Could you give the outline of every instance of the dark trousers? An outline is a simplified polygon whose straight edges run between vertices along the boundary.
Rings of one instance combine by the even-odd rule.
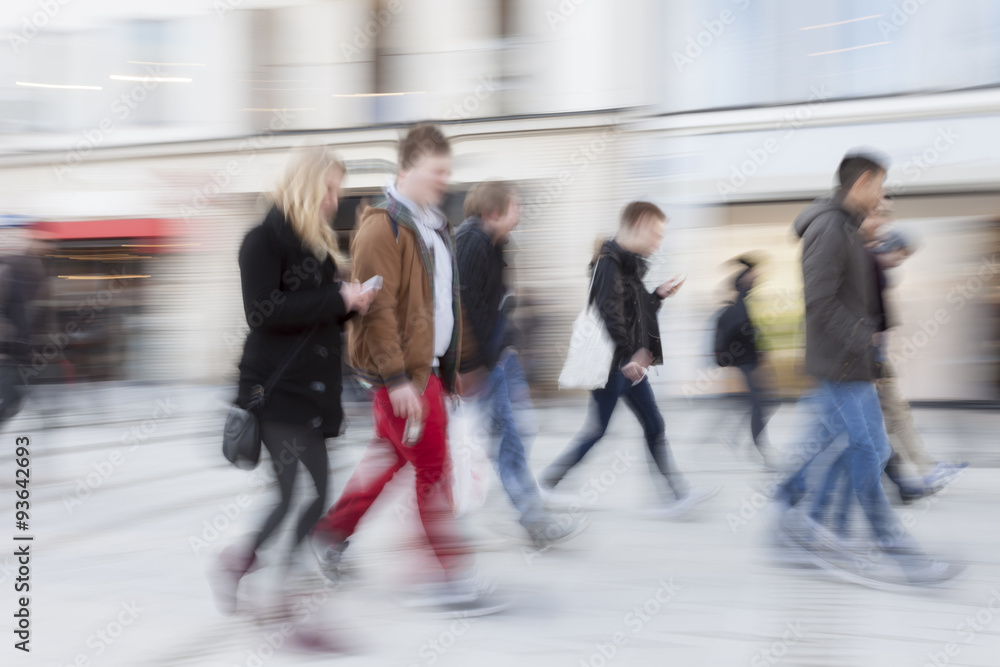
[[[744,376],[747,384],[751,406],[751,431],[754,443],[759,450],[767,444],[760,438],[766,425],[767,418],[765,414],[767,399],[765,389],[761,382],[757,363],[743,364],[737,366]]]
[[[665,426],[647,377],[635,385],[616,368],[612,371],[604,388],[593,390],[588,421],[573,443],[543,472],[542,479],[545,486],[554,487],[576,465],[583,459],[590,450],[604,435],[619,399],[623,399],[625,403],[641,423],[649,453],[658,471],[665,479],[676,497],[681,498],[688,493],[687,484],[673,463],[665,433]]]
[[[315,486],[316,496],[300,516],[296,528],[293,550],[298,546],[320,518],[326,506],[329,466],[325,438],[320,430],[306,426],[268,421],[261,421],[261,432],[263,443],[269,453],[280,491],[280,501],[267,518],[254,543],[254,552],[268,540],[289,512],[292,504],[294,487],[299,461],[303,464],[311,476]]]

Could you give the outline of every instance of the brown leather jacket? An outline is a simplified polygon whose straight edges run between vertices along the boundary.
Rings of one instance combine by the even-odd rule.
[[[415,225],[405,208],[390,199],[388,208],[370,207],[365,210],[351,245],[353,266],[352,279],[363,282],[376,275],[383,276],[383,285],[363,318],[354,318],[350,325],[348,347],[350,363],[358,377],[374,386],[392,388],[412,381],[417,391],[423,393],[432,370],[434,337],[434,310],[431,278],[434,274],[429,254]],[[440,376],[447,391],[454,391],[461,327],[460,299],[458,291],[458,271],[454,264],[454,234],[448,225],[448,242],[452,249],[454,330],[450,347],[439,361]]]

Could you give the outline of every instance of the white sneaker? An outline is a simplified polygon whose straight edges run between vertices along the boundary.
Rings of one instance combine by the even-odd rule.
[[[580,495],[568,492],[549,489],[539,484],[538,489],[541,500],[547,509],[554,510],[576,510],[585,506],[584,499]]]
[[[444,589],[436,597],[435,604],[437,615],[443,618],[461,618],[482,616],[499,612],[509,607],[510,603],[506,598],[497,594],[495,583],[481,572],[477,567],[472,567],[458,578],[446,582]]]
[[[691,488],[685,496],[671,503],[665,505],[655,506],[644,511],[644,515],[659,518],[676,518],[684,516],[699,504],[718,494],[721,489],[720,487],[705,487],[703,488]]]
[[[582,533],[589,527],[588,523],[568,515],[559,515],[540,521],[534,525],[527,527],[528,536],[536,549],[543,550],[570,540]]]
[[[924,485],[930,489],[939,490],[954,481],[963,474],[968,464],[953,465],[941,462],[938,462],[933,470],[923,478]]]

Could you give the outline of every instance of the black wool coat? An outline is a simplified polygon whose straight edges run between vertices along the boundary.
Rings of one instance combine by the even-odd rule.
[[[339,290],[340,286],[334,260],[329,257],[321,262],[306,250],[281,211],[274,206],[260,225],[250,230],[244,239],[239,254],[244,310],[250,329],[239,366],[239,404],[245,407],[251,396],[253,385],[263,385],[274,370],[280,366],[302,336],[309,335],[305,344],[272,390],[259,414],[261,420],[303,425],[321,429],[326,438],[340,435],[343,418],[341,402],[342,380],[341,360],[343,327],[349,316]],[[319,326],[310,334],[306,333],[315,325]]]

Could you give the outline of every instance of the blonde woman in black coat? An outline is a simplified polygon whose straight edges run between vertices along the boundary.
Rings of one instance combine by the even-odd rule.
[[[332,223],[338,204],[340,184],[346,172],[345,164],[329,149],[315,146],[293,156],[285,175],[270,198],[272,205],[261,224],[248,231],[239,253],[244,311],[250,329],[239,366],[239,403],[245,407],[256,385],[263,385],[302,339],[304,343],[268,396],[259,414],[263,443],[270,456],[280,490],[280,499],[249,546],[232,545],[222,552],[212,581],[222,610],[234,611],[239,580],[257,564],[257,550],[264,545],[289,513],[297,470],[301,461],[315,485],[315,496],[298,517],[289,563],[326,507],[329,462],[324,439],[339,436],[342,423],[341,388],[341,334],[346,320],[355,313],[366,313],[374,292],[363,293],[359,285],[338,279],[346,263],[340,251]]]

